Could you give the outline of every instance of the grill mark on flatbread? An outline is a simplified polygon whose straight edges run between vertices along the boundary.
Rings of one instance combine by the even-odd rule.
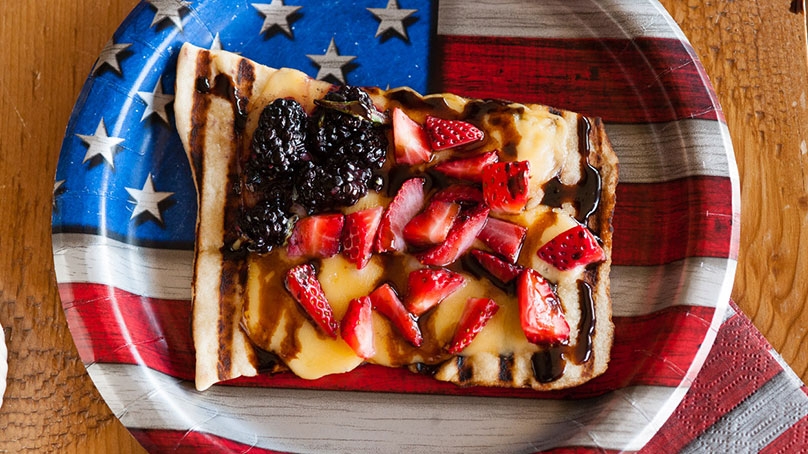
[[[499,379],[501,382],[508,383],[512,382],[513,378],[514,359],[512,355],[501,355],[499,358]]]
[[[192,166],[195,170],[196,184],[197,189],[202,187],[202,177],[204,173],[204,154],[203,154],[208,113],[210,106],[210,98],[204,94],[203,88],[200,84],[202,80],[207,85],[210,75],[210,54],[207,52],[199,52],[196,59],[195,89],[193,92],[193,97],[191,111],[191,126],[189,136],[189,151],[193,162]]]

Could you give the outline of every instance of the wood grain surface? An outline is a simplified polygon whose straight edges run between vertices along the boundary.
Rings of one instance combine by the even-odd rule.
[[[15,2],[0,0],[0,32],[5,45],[0,55],[0,159],[0,316],[9,348],[9,382],[0,416],[0,452],[129,453],[144,452],[104,404],[81,364],[67,327],[55,285],[50,240],[51,200],[55,168],[67,120],[83,82],[99,52],[136,2],[132,0],[50,0],[46,2]],[[741,180],[743,205],[739,267],[732,297],[803,380],[808,379],[808,356],[799,354],[808,347],[808,308],[805,304],[808,293],[808,254],[798,253],[808,247],[808,183],[805,172],[808,149],[808,114],[805,16],[790,13],[790,1],[732,2],[713,0],[662,0],[691,42],[704,65],[723,106],[736,151]]]

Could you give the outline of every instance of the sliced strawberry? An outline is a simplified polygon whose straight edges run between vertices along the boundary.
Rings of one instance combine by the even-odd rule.
[[[579,224],[558,235],[537,250],[538,257],[562,271],[568,270],[575,267],[603,261],[606,257],[595,236],[584,226]]]
[[[421,247],[437,244],[443,242],[446,238],[451,227],[461,208],[458,204],[450,202],[438,201],[433,200],[428,204],[426,209],[414,217],[408,222],[403,231],[403,236],[407,243]]]
[[[485,205],[479,205],[461,211],[449,232],[444,242],[417,255],[416,256],[422,264],[432,266],[446,266],[454,262],[464,254],[473,243],[476,237],[483,227],[488,216],[489,210]]]
[[[376,289],[369,295],[373,308],[379,312],[389,320],[400,334],[409,342],[418,348],[423,342],[423,338],[419,326],[415,317],[407,311],[396,292],[389,284],[385,283]]]
[[[466,180],[474,182],[482,182],[482,172],[483,168],[490,164],[498,162],[499,160],[496,150],[469,157],[444,161],[434,166],[434,169],[449,177]]]
[[[290,257],[327,258],[339,253],[341,246],[342,233],[344,222],[344,214],[338,213],[336,214],[324,214],[305,217],[297,221],[289,238],[287,250]]]
[[[413,165],[428,162],[431,158],[431,154],[430,145],[428,144],[426,131],[418,123],[413,120],[400,108],[395,107],[392,113],[392,123],[395,155],[395,159],[398,164],[404,164]]]
[[[465,278],[461,275],[444,268],[433,269],[429,268],[413,270],[408,276],[408,288],[405,302],[407,310],[416,316],[420,316],[438,304],[465,284]]]
[[[358,269],[363,269],[367,264],[371,258],[374,242],[381,220],[383,212],[383,207],[375,207],[351,213],[345,216],[345,222],[343,232],[343,249],[342,253],[345,258],[356,265]]]
[[[482,184],[484,200],[494,212],[514,214],[523,211],[528,198],[529,161],[517,161],[515,162],[499,162],[486,166],[483,172]]]
[[[333,338],[337,337],[338,324],[334,318],[332,309],[317,278],[316,271],[313,265],[309,263],[304,263],[290,269],[285,276],[284,283],[287,290],[313,321],[324,333]]]
[[[469,298],[461,315],[451,343],[448,348],[449,354],[458,354],[467,347],[482,330],[491,318],[495,315],[499,308],[498,304],[493,299],[485,298]]]
[[[422,210],[425,202],[425,196],[423,188],[425,179],[421,178],[413,178],[404,182],[385,211],[380,224],[375,246],[375,250],[380,253],[405,250],[406,244],[403,235],[404,228],[411,219]]]
[[[372,357],[375,353],[372,323],[372,304],[369,297],[365,296],[350,301],[340,325],[340,333],[342,338],[354,351],[358,356],[364,359]]]
[[[432,116],[427,116],[425,128],[432,150],[436,151],[473,143],[482,140],[484,136],[483,132],[475,126],[468,122],[457,120],[447,120]]]
[[[520,314],[520,323],[527,338],[531,343],[545,345],[563,344],[569,340],[570,329],[564,315],[558,298],[551,286],[539,273],[530,268],[526,268],[517,278],[517,297]]]
[[[524,267],[507,262],[495,255],[478,249],[475,249],[470,252],[480,265],[494,277],[504,284],[507,284],[516,279]]]
[[[461,184],[453,184],[435,193],[432,197],[432,201],[442,201],[458,203],[462,205],[475,205],[483,202],[483,195],[481,191],[473,186]]]
[[[516,224],[495,218],[490,217],[477,237],[494,251],[506,258],[512,263],[516,263],[527,233],[527,229]]]

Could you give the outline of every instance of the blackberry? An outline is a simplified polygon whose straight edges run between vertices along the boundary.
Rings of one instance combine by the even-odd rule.
[[[321,212],[355,204],[360,198],[367,194],[368,188],[368,183],[373,175],[371,170],[350,161],[337,161],[324,165],[317,165],[311,162],[298,174],[297,189],[297,203],[304,207],[308,213]]]
[[[308,128],[308,116],[301,106],[297,101],[279,98],[264,108],[259,118],[258,124],[253,136],[251,160],[254,165],[254,172],[263,173],[274,176],[279,173],[292,173],[299,162],[306,158],[306,148]]]
[[[378,117],[382,115],[376,109],[367,93],[357,87],[343,86],[338,90],[329,93],[321,100],[310,124],[310,149],[313,155],[322,161],[337,161],[352,160],[365,167],[373,170],[382,168],[387,154],[388,142],[384,127]]]
[[[259,202],[252,208],[242,212],[239,222],[239,228],[242,234],[246,239],[246,246],[249,251],[264,253],[270,252],[275,247],[283,245],[286,241],[296,220],[295,216],[289,214],[284,207],[284,202],[275,198],[267,198]]]

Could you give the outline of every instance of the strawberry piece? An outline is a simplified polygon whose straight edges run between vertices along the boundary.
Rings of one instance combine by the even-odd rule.
[[[452,202],[436,201],[431,201],[424,211],[412,218],[403,230],[403,236],[407,243],[417,246],[423,247],[443,242],[446,238],[452,225],[460,210],[460,206]]]
[[[337,214],[324,214],[305,217],[297,221],[288,241],[287,252],[290,257],[328,258],[340,252],[344,221],[344,214]]]
[[[545,345],[563,344],[569,340],[570,328],[565,318],[558,298],[549,283],[536,271],[527,267],[517,278],[517,297],[520,314],[520,321],[524,334],[531,343]]]
[[[411,219],[422,210],[425,202],[425,195],[423,190],[424,178],[413,178],[404,182],[385,211],[380,224],[375,246],[375,250],[380,253],[405,250],[406,244],[403,235],[404,228]]]
[[[340,333],[342,338],[354,351],[358,356],[364,359],[372,357],[375,353],[372,323],[372,304],[369,297],[365,296],[350,301],[340,325]]]
[[[497,151],[495,150],[470,157],[444,161],[434,166],[434,169],[449,177],[466,180],[474,182],[482,182],[482,170],[488,165],[499,162]]]
[[[431,151],[427,139],[426,131],[419,124],[413,120],[400,108],[396,107],[392,113],[392,123],[395,155],[395,159],[398,164],[404,164],[413,165],[428,162],[431,158]]]
[[[495,315],[499,308],[498,304],[493,299],[485,298],[469,298],[461,315],[452,340],[448,348],[449,354],[458,354],[467,347],[482,330],[491,318]]]
[[[447,297],[462,287],[465,283],[465,278],[461,275],[444,268],[434,269],[424,268],[412,271],[408,276],[408,291],[405,303],[407,308],[414,316],[420,316],[439,304]]]
[[[561,233],[538,249],[537,256],[561,271],[565,271],[575,267],[603,261],[606,257],[595,236],[584,226],[579,224]]]
[[[376,289],[369,295],[373,308],[379,312],[388,319],[399,333],[409,342],[418,348],[423,342],[423,338],[419,326],[415,317],[407,311],[394,289],[387,282]]]
[[[525,206],[528,198],[529,161],[516,161],[514,162],[498,162],[484,167],[482,184],[484,200],[494,212],[513,214],[521,212]]]
[[[331,306],[328,302],[316,275],[316,271],[313,265],[309,263],[303,263],[292,268],[285,274],[284,283],[287,290],[313,321],[324,333],[333,338],[337,337],[338,324],[334,318]]]
[[[458,120],[447,120],[432,116],[427,116],[425,125],[427,134],[432,150],[436,151],[473,143],[482,140],[484,136],[483,132],[478,128],[470,123]]]
[[[461,211],[449,232],[445,241],[415,256],[423,265],[439,266],[446,266],[454,262],[469,249],[478,234],[482,229],[488,216],[489,210],[486,206],[480,205]]]
[[[453,184],[435,193],[432,197],[432,201],[440,201],[453,202],[462,205],[475,205],[483,202],[483,195],[481,191],[473,186],[460,184]]]
[[[527,233],[527,228],[496,218],[490,217],[477,237],[494,251],[507,259],[512,263],[516,263]]]
[[[470,252],[480,265],[494,277],[504,284],[508,284],[516,278],[524,268],[522,266],[516,265],[503,260],[495,255],[478,249],[475,249]]]
[[[367,264],[371,258],[374,242],[381,220],[383,212],[383,207],[375,207],[351,213],[345,216],[345,222],[343,232],[343,249],[342,253],[345,258],[356,265],[358,269],[363,269]]]

